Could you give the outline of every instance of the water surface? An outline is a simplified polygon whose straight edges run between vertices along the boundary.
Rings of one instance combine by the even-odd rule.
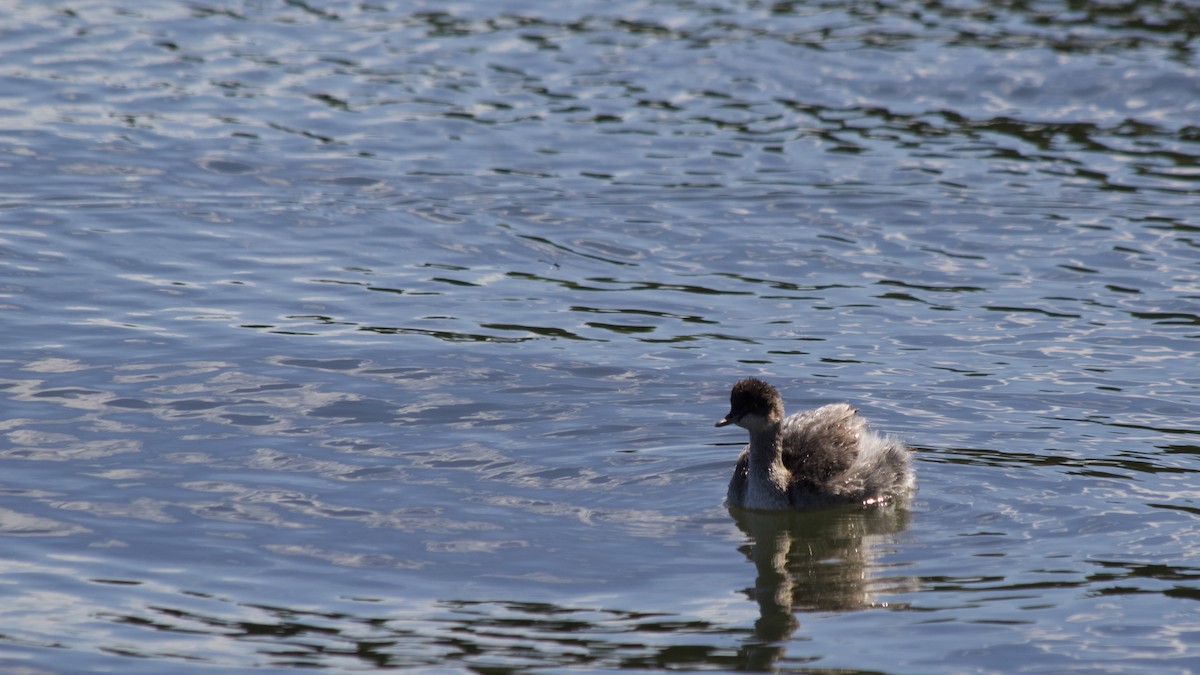
[[[4,548],[0,664],[29,672],[234,672],[299,666],[348,671],[410,667],[495,672],[574,668],[1039,672],[1188,670],[1200,654],[1197,457],[1200,428],[1200,226],[1194,218],[1200,162],[1196,11],[1182,4],[696,3],[159,3],[145,7],[101,0],[18,4],[0,11],[0,310],[6,349],[0,360],[0,535]],[[915,447],[920,492],[906,506],[776,515],[731,514],[720,504],[742,432],[713,429],[734,380],[752,373],[778,384],[791,411],[843,399]]]

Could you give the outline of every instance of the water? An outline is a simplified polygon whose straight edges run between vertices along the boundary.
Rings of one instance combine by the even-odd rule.
[[[15,3],[0,11],[0,267],[2,432],[0,662],[7,672],[232,672],[304,666],[343,671],[420,667],[465,671],[835,669],[905,672],[1186,671],[1200,661],[1197,455],[1200,324],[1200,139],[1195,7],[1174,3],[678,3],[625,0],[603,3],[120,3]],[[915,446],[920,491],[906,508],[733,517],[720,503],[742,432],[713,428],[735,379],[752,373],[778,384],[791,410],[843,399]]]

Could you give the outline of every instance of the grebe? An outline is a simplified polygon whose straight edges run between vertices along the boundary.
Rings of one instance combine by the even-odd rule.
[[[749,431],[750,441],[739,455],[727,492],[727,504],[741,508],[765,510],[799,510],[829,505],[855,503],[870,504],[884,502],[912,491],[915,486],[909,448],[900,440],[874,432],[854,408],[844,403],[833,404],[785,417],[782,399],[774,387],[758,378],[747,378],[735,383],[730,395],[731,409],[715,426],[738,425]]]

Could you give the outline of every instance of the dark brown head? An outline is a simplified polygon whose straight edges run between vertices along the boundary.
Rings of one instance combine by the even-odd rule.
[[[765,381],[753,377],[743,379],[735,384],[730,395],[730,412],[714,425],[718,427],[734,424],[749,429],[757,428],[768,425],[777,424],[783,420],[784,413],[782,400],[777,390]]]

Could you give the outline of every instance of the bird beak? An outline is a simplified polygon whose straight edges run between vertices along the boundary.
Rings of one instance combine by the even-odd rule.
[[[723,427],[733,423],[737,420],[732,413],[728,414],[722,419],[716,422],[714,426],[717,427]]]

